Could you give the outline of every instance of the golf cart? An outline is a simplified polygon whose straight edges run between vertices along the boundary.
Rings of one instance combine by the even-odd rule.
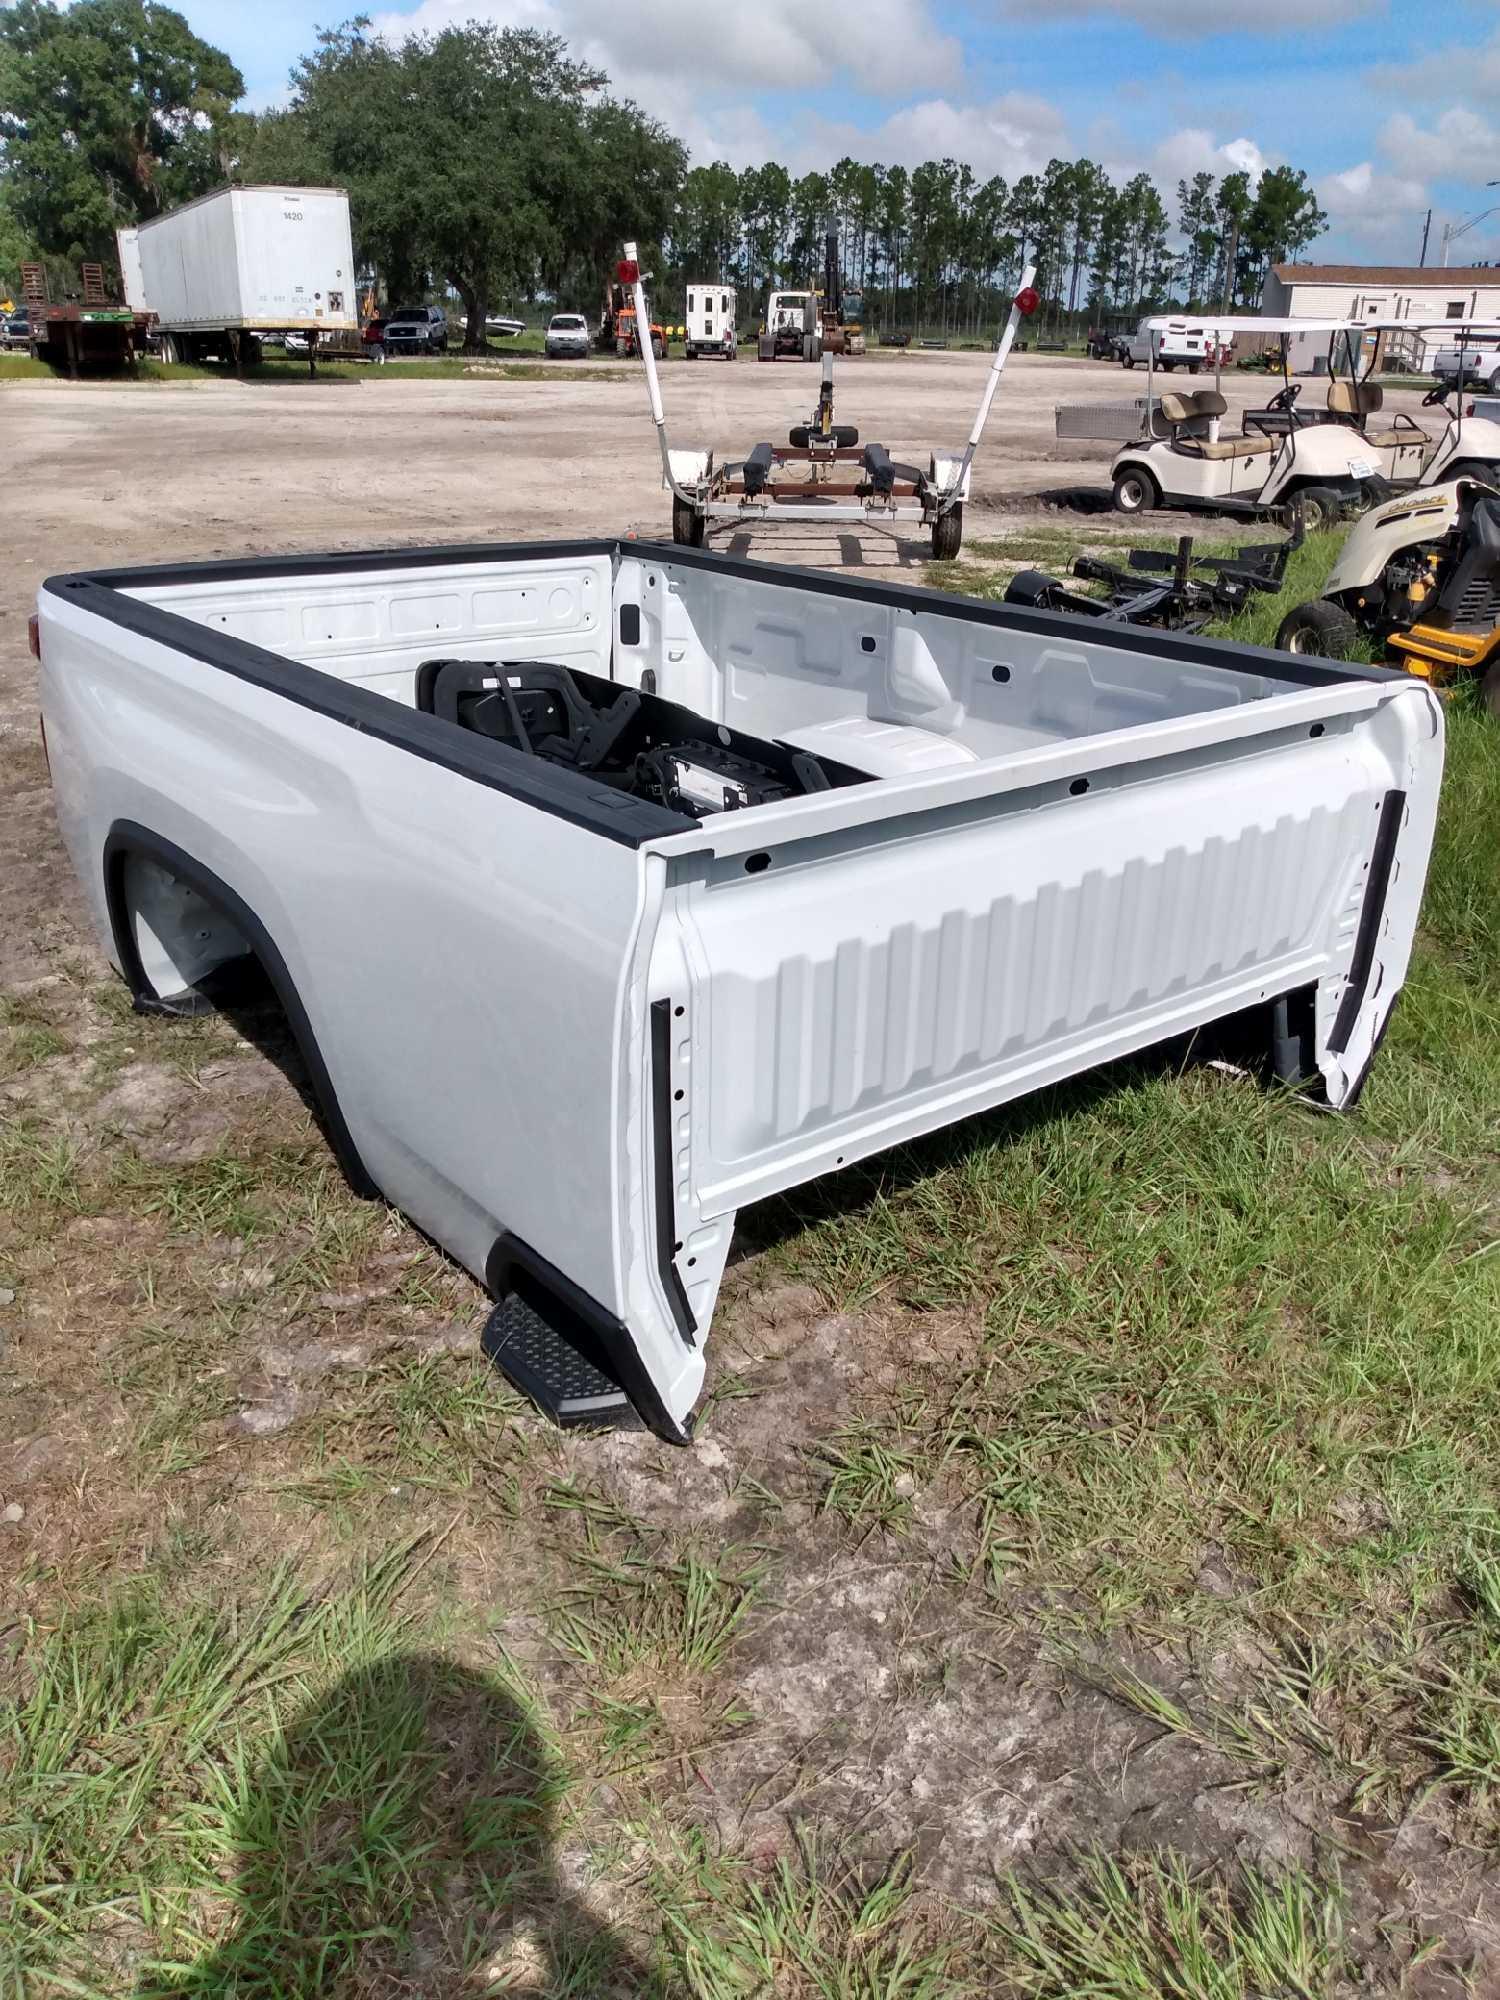
[[[1473,339],[1500,337],[1500,322],[1462,322],[1408,319],[1371,322],[1371,329],[1378,333],[1426,334],[1439,331],[1457,336],[1458,370],[1455,381],[1439,380],[1438,386],[1425,395],[1422,407],[1441,410],[1448,422],[1436,445],[1423,433],[1423,462],[1409,476],[1409,482],[1429,487],[1468,476],[1500,485],[1500,422],[1477,413],[1465,397],[1465,350]],[[1487,357],[1474,349],[1474,380],[1482,385],[1481,361]],[[1379,395],[1379,388],[1362,381],[1357,388]],[[1371,369],[1378,351],[1378,343],[1371,350]]]
[[[858,429],[834,421],[834,356],[826,347],[821,353],[822,374],[817,405],[805,422],[791,426],[786,446],[757,442],[744,457],[716,462],[713,450],[669,445],[658,371],[648,347],[640,351],[666,484],[673,497],[673,540],[681,545],[701,547],[714,527],[776,521],[856,523],[890,533],[917,526],[929,533],[935,559],[955,558],[962,543],[963,505],[969,494],[971,469],[999,380],[1023,316],[1034,312],[1039,301],[1028,266],[992,360],[968,443],[962,452],[932,450],[926,469],[896,461],[881,443],[860,444]],[[644,297],[636,244],[625,243],[619,283]],[[792,468],[797,476],[777,478]]]
[[[1500,717],[1500,486],[1464,477],[1446,484],[1399,495],[1373,508],[1352,530],[1320,597],[1295,608],[1281,623],[1276,644],[1291,653],[1349,659],[1371,638],[1386,648],[1392,662],[1439,686],[1461,677],[1478,677],[1485,706]]]
[[[1349,376],[1330,381],[1326,411],[1307,411],[1297,406],[1301,385],[1289,382],[1264,412],[1246,412],[1244,429],[1337,422],[1353,427],[1379,458],[1381,475],[1395,487],[1430,486],[1467,476],[1495,482],[1500,476],[1500,422],[1477,412],[1465,398],[1464,349],[1469,340],[1500,336],[1500,323],[1394,319],[1349,323],[1348,338],[1333,343],[1349,357]],[[1354,335],[1423,334],[1437,331],[1456,333],[1459,371],[1455,382],[1442,381],[1424,397],[1422,408],[1442,409],[1448,424],[1437,442],[1404,412],[1380,427],[1375,422],[1384,402],[1382,388],[1370,379],[1380,352],[1380,341],[1371,342],[1363,373],[1354,361]]]
[[[1418,427],[1368,436],[1357,427],[1356,384],[1331,380],[1327,412],[1318,417],[1295,410],[1300,387],[1290,380],[1287,344],[1294,333],[1347,334],[1358,321],[1243,317],[1214,322],[1215,388],[1184,394],[1154,394],[1155,350],[1162,331],[1175,323],[1165,318],[1150,319],[1147,393],[1137,434],[1117,453],[1111,466],[1114,506],[1122,513],[1135,514],[1163,504],[1242,514],[1284,512],[1288,502],[1300,499],[1307,528],[1313,529],[1362,507],[1383,490],[1376,482],[1394,480],[1419,461],[1423,435]],[[1237,333],[1277,336],[1281,341],[1283,390],[1263,411],[1246,412],[1240,436],[1222,437],[1219,426],[1228,409],[1221,391],[1222,356]]]

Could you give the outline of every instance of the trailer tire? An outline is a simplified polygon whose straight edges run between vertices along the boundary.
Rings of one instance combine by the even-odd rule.
[[[955,502],[952,506],[937,516],[933,524],[931,537],[932,553],[935,560],[946,561],[956,559],[961,547],[963,527],[963,502]]]
[[[1115,510],[1124,514],[1132,515],[1151,510],[1160,504],[1161,493],[1153,474],[1141,467],[1128,465],[1117,474],[1113,483],[1112,496]]]
[[[1341,605],[1329,598],[1318,598],[1295,608],[1287,614],[1278,630],[1275,643],[1278,649],[1297,655],[1347,660],[1358,647],[1359,631],[1355,621]]]
[[[675,544],[692,547],[703,547],[706,534],[706,521],[698,509],[674,495],[673,502],[673,540]]]

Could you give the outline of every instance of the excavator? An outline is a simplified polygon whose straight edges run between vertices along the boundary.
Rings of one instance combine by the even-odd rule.
[[[845,293],[841,277],[837,228],[830,223],[825,230],[824,282],[820,302],[821,346],[824,353],[860,355],[866,351],[863,323],[864,302],[862,294],[856,291]]]

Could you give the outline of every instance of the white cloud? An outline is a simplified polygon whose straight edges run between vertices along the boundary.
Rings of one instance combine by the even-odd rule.
[[[1408,100],[1489,101],[1500,93],[1500,31],[1496,31],[1487,41],[1477,45],[1452,43],[1409,55],[1404,61],[1375,65],[1365,72],[1366,80],[1376,88]]]
[[[999,173],[1009,181],[1026,172],[1038,173],[1053,154],[1066,157],[1070,151],[1066,122],[1058,109],[1043,98],[1013,91],[983,104],[965,105],[942,98],[927,99],[895,111],[873,130],[860,132],[841,127],[846,141],[840,149],[860,158],[910,166],[947,156],[968,164],[981,179]]]
[[[1421,180],[1388,172],[1368,160],[1317,179],[1314,191],[1330,218],[1328,235],[1305,255],[1311,261],[1355,261],[1359,259],[1414,265],[1420,253],[1422,221],[1430,199]]]
[[[1050,0],[1049,16],[1111,17],[1166,36],[1196,38],[1227,32],[1259,37],[1269,33],[1335,26],[1384,9],[1384,0],[1259,0],[1248,8],[1228,9],[1217,0]],[[1000,0],[1003,13],[1036,18],[1034,0]]]
[[[1381,152],[1398,172],[1413,178],[1465,179],[1487,164],[1500,169],[1500,132],[1477,112],[1454,105],[1441,113],[1431,128],[1422,128],[1408,112],[1398,112],[1387,121],[1378,138]]]
[[[1178,130],[1156,144],[1152,151],[1150,165],[1156,176],[1171,190],[1178,179],[1187,179],[1204,170],[1218,177],[1237,172],[1248,173],[1253,187],[1271,162],[1254,141],[1244,135],[1219,144],[1209,130],[1190,127]]]
[[[425,0],[412,11],[384,12],[375,18],[375,30],[392,38],[464,24],[475,18],[501,25],[546,28],[564,36],[578,55],[606,69],[619,87],[634,78],[641,103],[654,112],[658,86],[683,78],[700,91],[808,88],[843,78],[878,96],[947,85],[963,73],[958,40],[939,31],[922,0],[864,0],[856,9],[809,5],[803,0],[758,0],[754,7],[704,5],[701,0],[648,0],[630,7],[615,0]]]

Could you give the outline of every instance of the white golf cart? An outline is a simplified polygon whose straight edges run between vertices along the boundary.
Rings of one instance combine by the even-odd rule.
[[[1424,431],[1422,460],[1415,470],[1396,475],[1392,483],[1431,486],[1461,478],[1473,478],[1500,487],[1500,422],[1477,411],[1466,397],[1465,351],[1471,341],[1500,337],[1500,323],[1423,320],[1383,320],[1369,323],[1368,331],[1420,335],[1438,331],[1454,337],[1460,369],[1453,384],[1443,380],[1423,398],[1423,407],[1442,410],[1447,420],[1445,430],[1435,444]],[[1491,359],[1493,350],[1472,349],[1477,383],[1485,381],[1480,364]],[[1352,386],[1361,397],[1381,394],[1378,386],[1363,380]],[[1378,341],[1371,349],[1370,368],[1380,350]]]
[[[1215,388],[1184,394],[1154,394],[1154,359],[1148,359],[1147,393],[1137,434],[1117,453],[1111,466],[1114,506],[1130,515],[1164,504],[1252,514],[1282,510],[1298,499],[1309,529],[1364,506],[1383,489],[1373,482],[1414,478],[1426,436],[1416,424],[1369,433],[1357,426],[1378,406],[1376,385],[1331,379],[1326,411],[1298,413],[1295,406],[1301,386],[1290,381],[1287,345],[1293,334],[1328,333],[1331,343],[1361,324],[1344,319],[1276,319],[1257,316],[1214,320]],[[1222,356],[1237,333],[1279,338],[1284,388],[1264,410],[1245,412],[1240,435],[1220,436],[1220,424],[1228,409],[1221,391]],[[1153,349],[1161,331],[1176,323],[1163,317],[1147,322]]]
[[[854,522],[889,533],[917,527],[929,534],[935,559],[956,558],[962,542],[963,506],[969,495],[971,470],[998,383],[1023,316],[1035,311],[1039,301],[1028,266],[993,357],[968,442],[963,452],[931,450],[926,469],[894,460],[884,445],[860,442],[858,429],[834,422],[834,354],[822,350],[820,399],[807,420],[791,426],[787,445],[759,442],[741,457],[717,461],[713,449],[673,447],[668,440],[659,375],[649,346],[640,350],[666,485],[673,498],[673,540],[681,545],[701,547],[714,528],[791,521],[838,525]],[[627,241],[618,273],[620,285],[633,289],[639,314],[644,314],[644,284],[635,243]]]

